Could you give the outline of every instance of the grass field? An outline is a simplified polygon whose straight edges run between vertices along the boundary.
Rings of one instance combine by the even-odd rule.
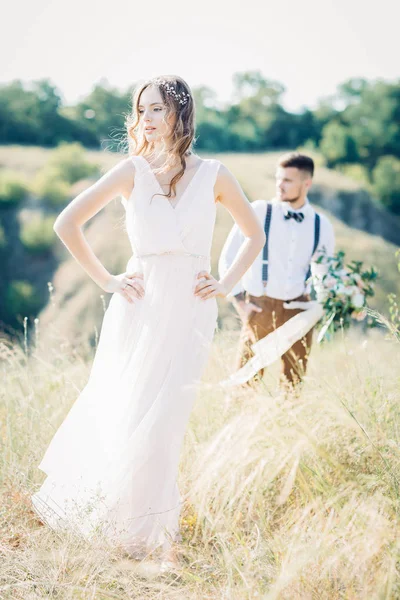
[[[334,343],[314,348],[309,374],[300,398],[280,396],[276,389],[276,373],[273,369],[256,390],[226,395],[217,384],[230,371],[237,332],[221,331],[217,334],[209,365],[187,430],[179,477],[180,488],[186,500],[182,516],[181,572],[160,575],[152,561],[139,563],[101,545],[92,546],[70,535],[59,535],[40,525],[30,508],[29,497],[44,477],[37,467],[45,448],[87,379],[90,365],[66,343],[51,350],[39,341],[32,357],[27,361],[21,348],[0,345],[3,385],[1,389],[0,598],[114,599],[230,599],[375,599],[399,597],[400,528],[399,523],[400,441],[399,342],[374,330],[364,339],[353,335],[339,336]]]
[[[181,519],[180,571],[161,575],[153,561],[136,562],[102,544],[91,545],[73,536],[56,534],[40,524],[30,507],[30,497],[45,477],[37,467],[49,442],[87,380],[94,351],[86,342],[90,332],[101,323],[105,299],[76,264],[68,258],[56,272],[54,301],[39,317],[28,358],[23,348],[0,338],[0,599],[117,600],[135,599],[190,600],[372,600],[400,599],[400,428],[400,343],[395,334],[383,329],[338,334],[332,343],[313,347],[309,371],[300,397],[283,397],[277,389],[277,370],[273,367],[256,390],[224,392],[217,383],[231,371],[238,334],[235,320],[225,303],[221,303],[221,322],[186,435],[178,482],[185,501]],[[393,247],[380,238],[354,231],[333,218],[339,248],[343,247],[351,256],[375,263],[383,274],[376,300],[377,306],[387,312],[386,294],[400,288]],[[130,256],[127,240],[120,236],[122,211],[119,201],[114,201],[94,221],[87,233],[93,248],[110,268],[121,268]],[[224,156],[224,161],[237,175],[251,199],[270,196],[275,156]],[[0,162],[8,161],[29,176],[44,162],[47,150],[27,149],[6,155],[0,147]],[[213,252],[214,264],[231,222],[229,215],[219,210]],[[93,160],[103,159],[105,169],[116,157],[91,153]],[[320,169],[320,178],[326,177],[339,186],[336,174]],[[78,338],[76,322],[85,334]],[[344,177],[340,185],[354,185]]]

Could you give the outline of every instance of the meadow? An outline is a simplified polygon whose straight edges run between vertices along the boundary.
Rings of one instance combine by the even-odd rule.
[[[219,327],[186,434],[179,475],[179,485],[185,501],[181,517],[180,571],[161,574],[152,558],[141,562],[129,559],[123,552],[101,543],[89,544],[71,534],[57,534],[42,525],[30,508],[30,498],[45,476],[36,468],[50,440],[88,379],[94,348],[88,343],[89,333],[99,329],[105,304],[101,292],[85,279],[69,257],[60,266],[54,277],[55,294],[37,321],[31,338],[18,346],[0,335],[0,481],[0,599],[87,599],[240,600],[400,599],[400,502],[400,373],[400,338],[394,326],[339,332],[333,341],[313,347],[309,371],[300,395],[282,395],[277,388],[277,367],[271,369],[257,388],[225,391],[218,384],[232,369],[238,333],[237,321],[227,303],[221,302]],[[352,229],[333,218],[339,247],[344,247],[350,256],[377,264],[383,275],[375,302],[383,314],[388,313],[387,293],[398,290],[399,278],[393,247],[382,239]],[[118,267],[129,255],[126,240],[120,241],[121,206],[113,201],[87,231],[100,256]],[[236,172],[251,199],[270,193],[275,156],[260,158],[259,169],[249,173],[250,157],[226,155],[226,162]],[[214,270],[219,250],[231,222],[229,215],[219,211],[213,254]],[[320,176],[335,186],[340,176],[321,168]],[[85,335],[78,339],[75,334],[77,321]],[[13,155],[16,166],[23,169],[23,158]],[[339,185],[354,185],[346,177]],[[32,153],[32,161],[39,161],[38,154]]]
[[[39,329],[36,346],[28,359],[22,348],[1,343],[1,431],[0,598],[119,599],[272,599],[390,599],[400,597],[399,562],[400,545],[399,504],[400,461],[399,408],[399,339],[375,329],[362,338],[357,334],[339,334],[334,342],[314,348],[309,373],[300,397],[281,396],[276,388],[276,370],[272,369],[255,390],[224,392],[217,383],[230,371],[237,332],[219,330],[186,434],[178,482],[185,501],[181,519],[180,572],[160,574],[151,559],[141,562],[131,560],[124,553],[100,544],[91,545],[70,534],[57,534],[42,525],[30,508],[30,496],[44,478],[37,466],[48,443],[89,376],[89,363],[66,342],[52,349],[41,344]]]

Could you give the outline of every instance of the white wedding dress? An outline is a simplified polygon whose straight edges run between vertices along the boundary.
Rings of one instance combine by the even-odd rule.
[[[144,276],[145,296],[131,304],[119,294],[113,294],[105,313],[98,345],[89,379],[53,438],[38,467],[48,476],[32,498],[32,505],[41,518],[54,530],[73,530],[87,539],[99,533],[133,554],[160,548],[168,548],[171,541],[179,539],[179,518],[182,500],[176,483],[182,442],[200,378],[206,361],[216,325],[217,299],[200,300],[193,292],[198,271],[210,269],[210,253],[216,213],[213,189],[220,162],[210,159],[201,162],[175,207],[164,196],[152,195],[163,192],[149,164],[142,156],[133,156],[136,171],[134,188],[128,200],[122,199],[126,212],[126,227],[134,254],[127,264],[127,272],[141,271]]]

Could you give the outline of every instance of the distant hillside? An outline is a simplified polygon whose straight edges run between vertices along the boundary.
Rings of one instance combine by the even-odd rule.
[[[400,230],[394,217],[378,209],[359,184],[340,174],[318,166],[315,179],[314,194],[309,197],[319,205],[317,209],[328,214],[334,225],[337,241],[337,248],[345,250],[349,259],[359,259],[376,265],[382,275],[373,304],[378,310],[387,311],[386,295],[391,292],[400,292],[400,279],[397,271],[395,257],[396,245],[384,240],[380,235],[386,235],[392,240]],[[40,313],[41,334],[57,340],[64,338],[80,340],[94,339],[101,320],[104,305],[108,304],[109,294],[101,299],[102,292],[90,279],[60,243],[58,254],[62,262],[51,277],[54,287],[53,301]],[[111,272],[122,272],[131,254],[129,243],[124,230],[124,212],[119,199],[115,199],[86,226],[86,234],[95,252]],[[252,155],[248,154],[222,154],[217,156],[237,177],[250,200],[261,198],[272,198],[274,194],[274,174],[278,153]],[[0,164],[20,171],[29,178],[46,161],[49,150],[40,148],[0,147]],[[232,223],[231,217],[225,209],[218,207],[217,220],[212,254],[214,275],[220,250]],[[87,152],[88,159],[101,164],[105,171],[122,158],[114,154],[98,152]],[[234,319],[228,303],[223,300],[220,304],[220,319],[228,326],[234,325]],[[75,193],[89,185],[89,180],[76,186]],[[367,230],[381,233],[377,235],[358,230],[364,224]],[[376,215],[375,210],[380,214],[371,223],[367,215]],[[344,210],[346,201],[348,205],[348,211]]]

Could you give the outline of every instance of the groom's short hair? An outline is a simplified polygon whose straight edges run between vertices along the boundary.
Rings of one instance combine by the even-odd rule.
[[[312,178],[314,173],[314,162],[312,158],[306,155],[301,154],[297,152],[291,152],[284,155],[279,159],[278,166],[283,167],[294,167],[302,171],[307,172]]]

